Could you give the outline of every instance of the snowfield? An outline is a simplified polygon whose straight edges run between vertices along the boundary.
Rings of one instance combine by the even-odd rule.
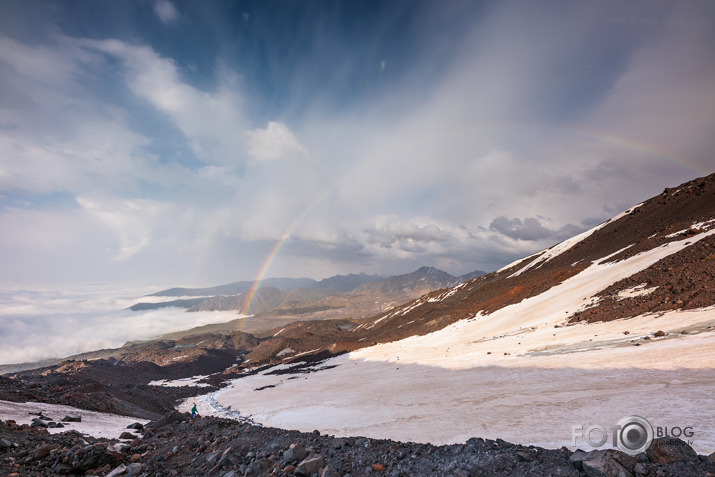
[[[265,425],[345,436],[354,435],[438,444],[465,442],[469,437],[501,438],[512,442],[550,447],[572,446],[572,425],[613,425],[625,416],[638,415],[648,419],[654,427],[693,427],[692,447],[701,454],[715,451],[715,416],[712,412],[712,398],[715,394],[715,307],[685,311],[680,310],[602,323],[563,325],[573,312],[593,302],[593,296],[616,281],[630,276],[715,232],[709,230],[683,240],[669,243],[619,262],[609,262],[607,257],[544,293],[486,315],[477,312],[472,319],[459,322],[433,333],[370,347],[331,359],[320,366],[337,366],[309,374],[281,375],[259,374],[235,380],[224,390],[184,402],[179,408],[186,411],[196,401],[202,414],[223,414],[226,408]],[[581,439],[576,446],[588,450],[588,444]],[[666,332],[664,337],[653,337],[656,331]]]
[[[149,422],[148,420],[105,413],[84,410],[69,406],[33,402],[19,403],[0,400],[0,420],[14,420],[19,424],[31,424],[32,420],[37,417],[40,412],[45,416],[50,417],[56,422],[61,421],[67,414],[80,414],[82,422],[63,422],[64,428],[52,428],[46,429],[52,434],[60,433],[75,430],[83,434],[99,438],[118,438],[124,432],[136,433],[133,429],[128,429],[127,426],[133,423],[138,422],[144,425]]]

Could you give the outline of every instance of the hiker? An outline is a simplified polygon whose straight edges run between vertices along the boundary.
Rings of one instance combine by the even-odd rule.
[[[195,403],[191,409],[192,419],[196,417],[198,410],[197,412],[197,407]]]

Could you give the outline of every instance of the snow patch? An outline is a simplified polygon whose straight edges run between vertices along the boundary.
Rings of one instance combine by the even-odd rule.
[[[689,228],[678,231],[663,237],[667,238],[674,238],[691,230],[697,230],[706,231],[712,229],[715,225],[715,218],[704,222],[693,223]]]
[[[542,252],[540,256],[521,269],[509,276],[511,278],[519,275],[537,265],[542,265],[546,262],[560,255],[610,223],[614,222],[629,214],[634,210],[643,205],[642,203],[627,210],[607,221],[591,229],[562,242]]]
[[[124,432],[135,432],[127,427],[131,424],[137,422],[145,425],[149,420],[79,409],[71,406],[31,402],[19,403],[0,400],[0,420],[13,420],[20,424],[31,424],[32,420],[40,413],[51,418],[56,422],[61,421],[68,414],[81,414],[81,422],[63,422],[64,428],[47,428],[51,434],[55,434],[75,430],[83,434],[99,438],[112,438],[117,439]]]
[[[617,296],[619,300],[635,297],[647,295],[653,292],[658,288],[657,286],[649,288],[646,288],[648,284],[647,283],[643,283],[633,287],[622,290],[618,292]]]
[[[201,383],[197,382],[208,377],[209,376],[194,376],[196,377],[182,378],[174,380],[157,380],[147,383],[152,386],[171,387],[181,387],[185,386],[200,387],[207,387],[211,385],[205,383]]]

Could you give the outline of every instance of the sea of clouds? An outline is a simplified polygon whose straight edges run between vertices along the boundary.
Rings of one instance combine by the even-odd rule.
[[[0,286],[0,364],[22,363],[62,357],[93,350],[118,347],[131,340],[149,339],[165,333],[187,329],[205,324],[226,322],[241,317],[236,312],[207,312],[187,313],[184,309],[174,308],[134,312],[126,308],[138,302],[156,302],[174,299],[167,297],[145,297],[144,295],[158,291],[158,287],[131,285],[103,284],[72,284],[59,286]]]

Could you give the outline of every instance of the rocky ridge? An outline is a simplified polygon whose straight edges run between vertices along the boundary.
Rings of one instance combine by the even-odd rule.
[[[346,438],[261,427],[249,423],[211,417],[191,419],[189,415],[173,411],[143,426],[137,422],[115,439],[98,439],[73,432],[51,435],[44,428],[17,424],[13,421],[0,422],[0,473],[9,476],[85,475],[102,476],[174,476],[179,475],[233,477],[284,476],[355,477],[383,475],[393,477],[407,476],[474,477],[501,475],[524,476],[634,476],[715,476],[715,455],[699,456],[680,439],[660,439],[645,453],[633,457],[617,450],[571,451],[565,448],[554,450],[512,444],[501,440],[469,439],[466,443],[440,446],[355,437]]]

